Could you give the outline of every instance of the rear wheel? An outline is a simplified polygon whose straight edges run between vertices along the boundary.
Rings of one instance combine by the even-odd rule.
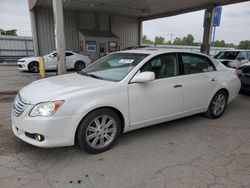
[[[209,107],[206,113],[205,114],[208,118],[215,119],[221,117],[224,112],[226,108],[228,97],[227,93],[223,90],[221,90],[217,92],[214,96],[211,102],[210,103]]]
[[[118,115],[113,111],[111,109],[105,108],[101,108],[103,109],[98,109],[92,112],[85,117],[81,122],[77,131],[77,141],[80,147],[86,151],[90,153],[98,153],[103,152],[109,149],[114,145],[118,138],[121,130],[121,122]]]
[[[77,61],[74,66],[74,68],[76,71],[80,71],[84,69],[86,67],[85,63],[81,61]]]
[[[34,62],[29,63],[28,66],[29,71],[35,73],[39,72],[39,63],[34,61]]]

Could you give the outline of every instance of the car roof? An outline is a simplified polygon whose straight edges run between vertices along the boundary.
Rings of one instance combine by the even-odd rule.
[[[163,48],[151,47],[147,47],[143,48],[134,49],[119,51],[116,53],[137,53],[153,55],[158,55],[166,53],[187,53],[200,55],[207,56],[209,55],[204,54],[199,52],[191,51],[176,49]]]
[[[241,51],[245,52],[243,51],[250,52],[250,50],[246,50],[240,49],[239,50],[235,49],[236,50],[222,50],[218,52],[243,52]]]

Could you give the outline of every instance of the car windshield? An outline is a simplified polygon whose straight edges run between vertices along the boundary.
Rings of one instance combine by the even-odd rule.
[[[235,60],[239,54],[239,51],[226,51],[222,52],[219,52],[216,56],[215,54],[214,58],[219,59],[224,59]]]
[[[100,59],[95,62],[80,72],[78,73],[80,74],[98,79],[106,80],[111,81],[115,81],[117,82],[122,80],[132,69],[146,57],[150,54],[127,53],[114,53]]]

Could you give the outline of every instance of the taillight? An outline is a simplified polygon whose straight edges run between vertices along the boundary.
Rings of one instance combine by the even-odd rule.
[[[236,69],[235,73],[238,77],[239,79],[241,77],[242,71],[241,69]]]

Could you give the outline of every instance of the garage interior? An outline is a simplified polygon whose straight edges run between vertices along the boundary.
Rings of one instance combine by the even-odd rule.
[[[158,0],[129,0],[125,1],[121,0],[110,0],[106,1],[102,0],[28,0],[30,13],[35,55],[43,55],[56,49],[63,63],[64,55],[63,51],[68,50],[79,52],[85,55],[89,55],[94,60],[108,53],[126,48],[132,46],[140,45],[142,37],[142,27],[143,21],[176,15],[189,12],[201,10],[205,9],[203,39],[201,48],[201,52],[209,54],[211,43],[211,37],[214,14],[215,7],[247,1],[245,0],[165,0],[166,1]]]

